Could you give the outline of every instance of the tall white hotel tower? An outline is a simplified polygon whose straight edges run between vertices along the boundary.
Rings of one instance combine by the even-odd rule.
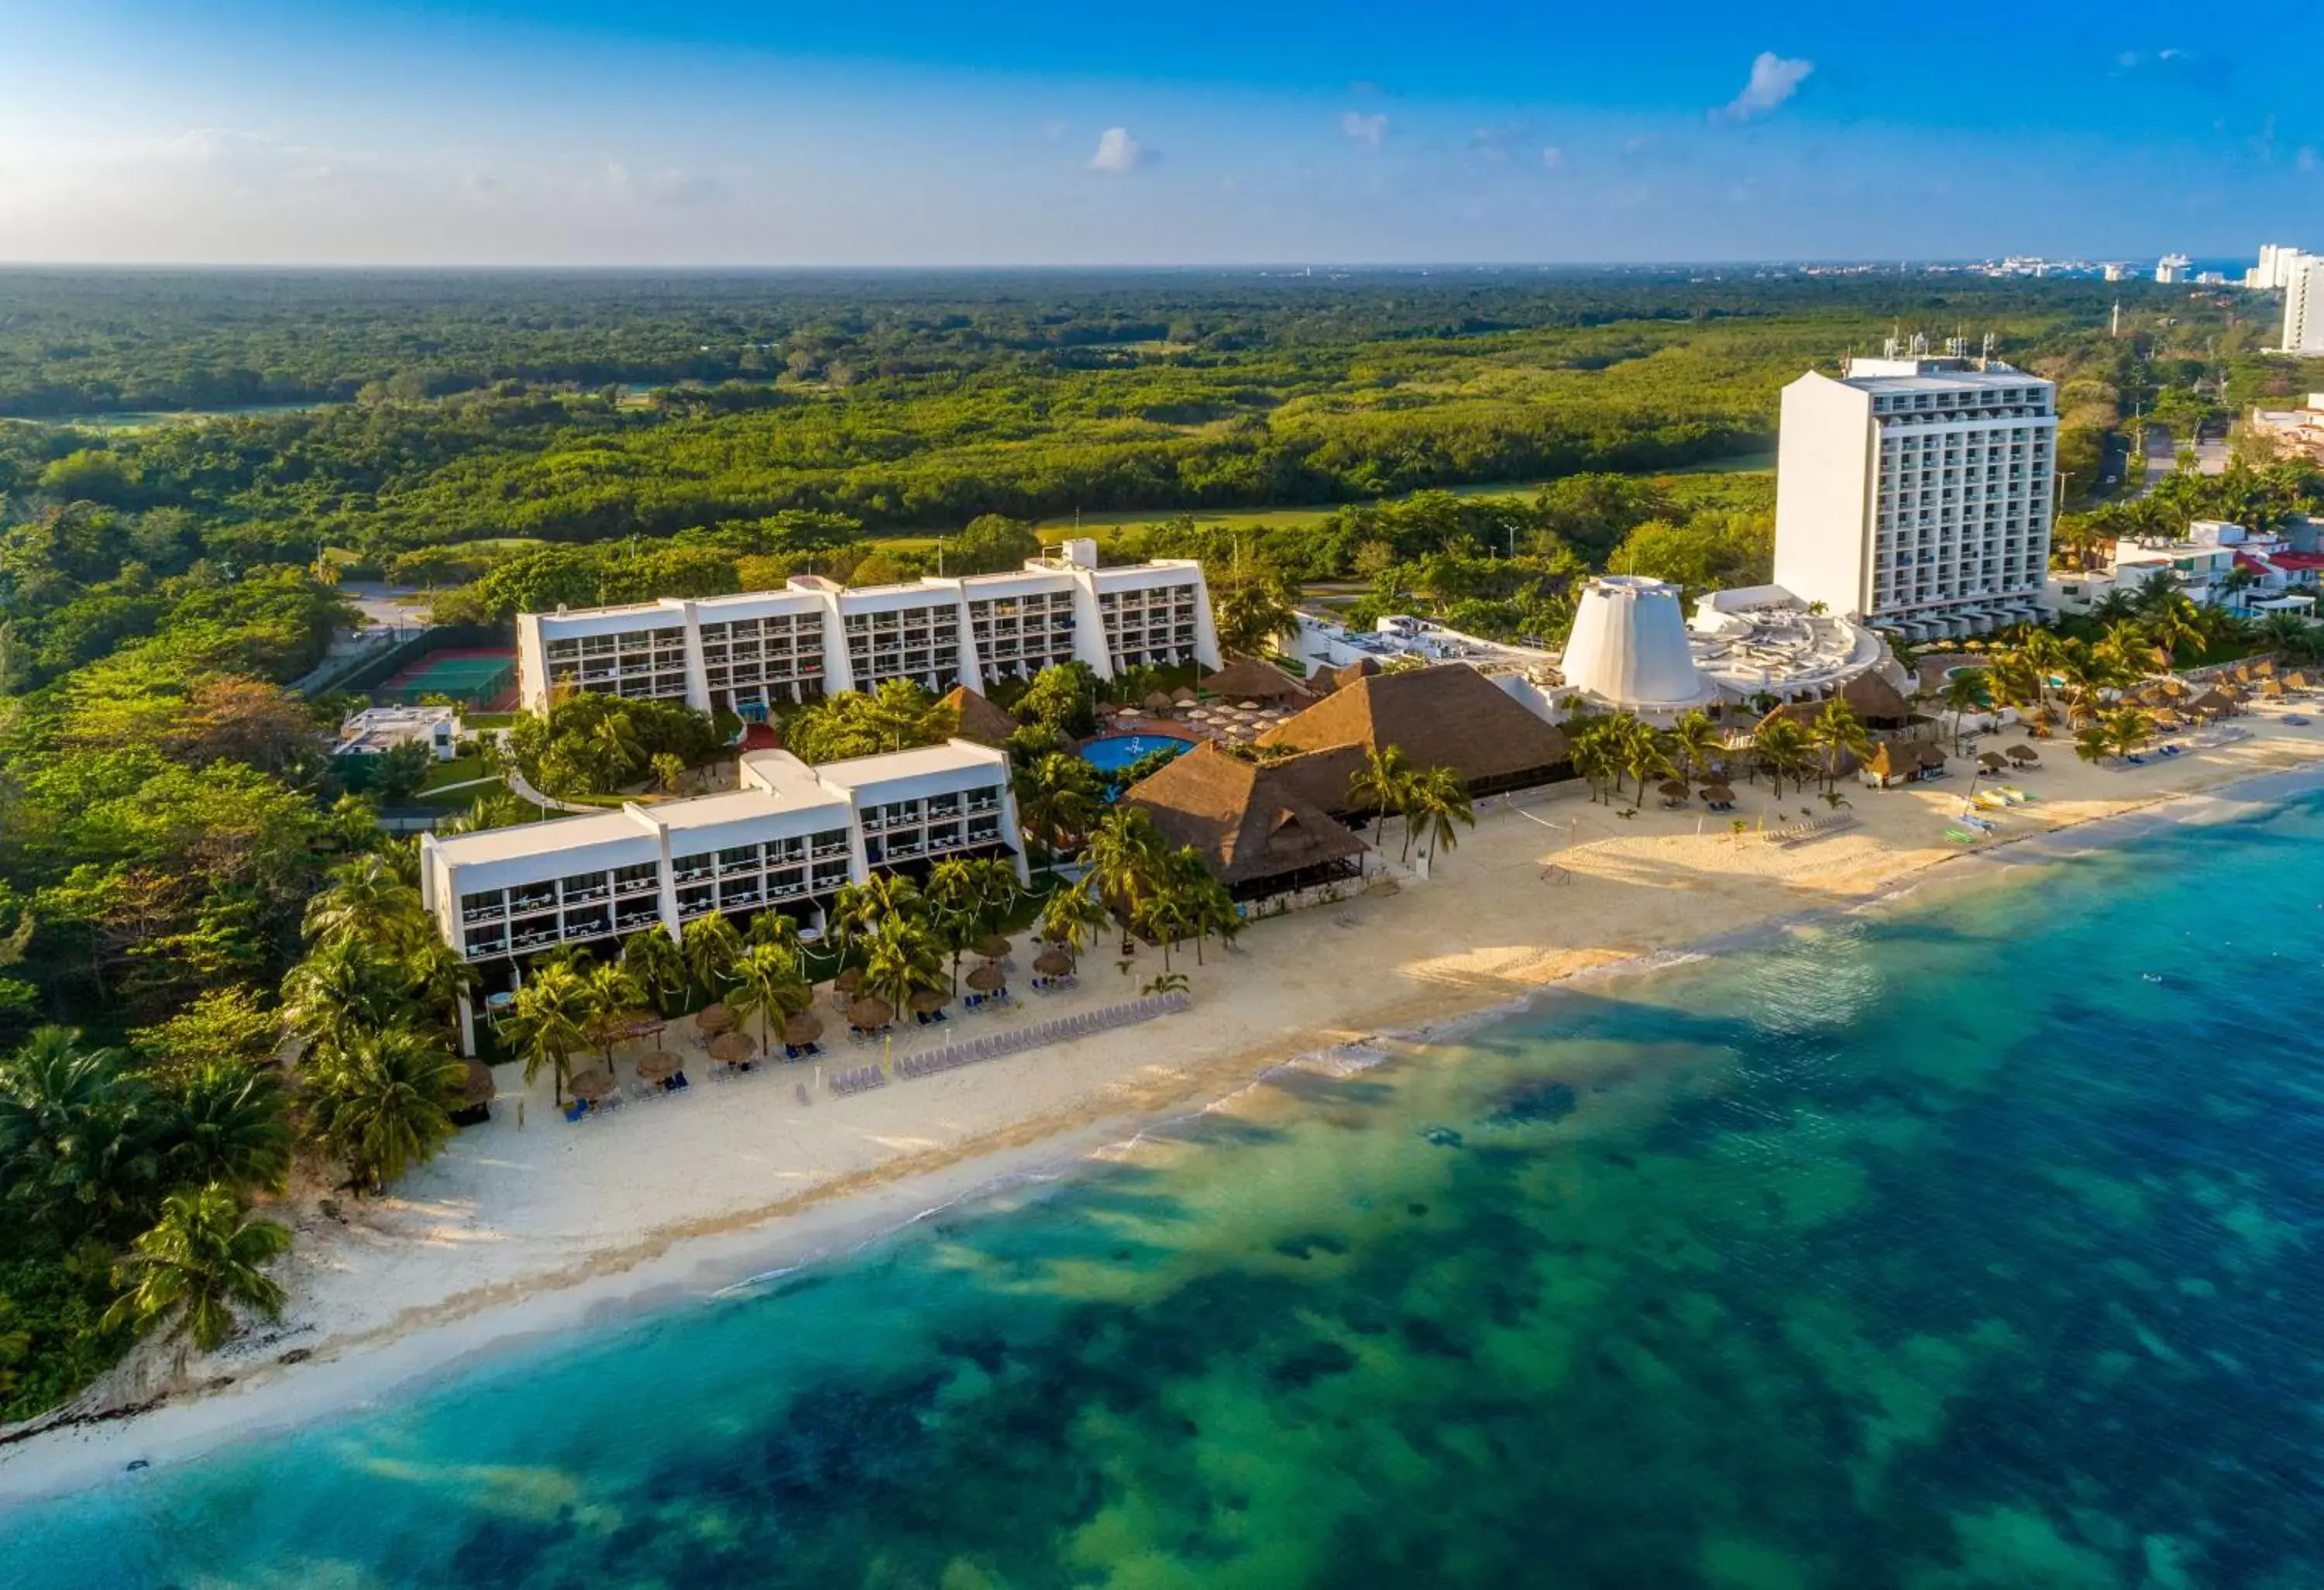
[[[1853,358],[1843,379],[1811,372],[1784,389],[1781,407],[1775,582],[1806,600],[1916,642],[1976,633],[2043,615],[2038,602],[2049,558],[2054,492],[2055,386],[1993,359],[1956,356]]]

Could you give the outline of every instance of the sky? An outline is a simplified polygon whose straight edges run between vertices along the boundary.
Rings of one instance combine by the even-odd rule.
[[[2324,14],[2306,6],[2242,15],[2232,31],[2188,5],[1557,5],[1496,0],[1189,0],[1153,8],[1095,0],[881,0],[879,4],[487,0],[0,0],[0,262],[263,264],[762,266],[1522,263],[1979,258],[2012,253],[2098,258],[2251,258],[2263,240],[2324,249]]]

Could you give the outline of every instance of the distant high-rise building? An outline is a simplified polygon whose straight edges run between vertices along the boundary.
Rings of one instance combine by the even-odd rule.
[[[2285,353],[2324,354],[2324,258],[2302,254],[2301,267],[2286,284],[2285,311],[2280,346]]]
[[[2158,261],[2153,280],[2159,284],[2174,284],[2185,282],[2188,269],[2191,263],[2188,256],[2181,254],[2166,254]]]
[[[2257,264],[2245,273],[2245,285],[2255,290],[2287,290],[2295,278],[2319,257],[2285,245],[2264,244],[2261,246]]]
[[[2048,563],[2054,490],[2055,388],[2052,383],[1989,358],[1893,357],[1852,359],[1844,379],[1810,373],[1784,388],[1782,399],[1775,581],[1806,600],[1917,641],[1977,633],[2042,615],[2039,600]]]

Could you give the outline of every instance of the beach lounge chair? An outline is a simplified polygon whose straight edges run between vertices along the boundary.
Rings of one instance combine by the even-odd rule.
[[[569,1123],[578,1123],[586,1117],[589,1107],[584,1103],[576,1099],[564,1112],[565,1119]]]

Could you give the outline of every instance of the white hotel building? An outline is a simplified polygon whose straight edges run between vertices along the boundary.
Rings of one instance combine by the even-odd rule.
[[[421,837],[422,902],[445,940],[478,968],[485,989],[507,988],[525,958],[567,944],[609,949],[620,938],[658,928],[678,936],[686,923],[715,909],[733,918],[777,908],[817,932],[839,888],[881,871],[920,872],[945,855],[1004,856],[1027,877],[1006,753],[957,739],[937,746],[809,766],[785,751],[759,751],[741,758],[737,790],[454,837]],[[463,1042],[474,1052],[470,1017],[463,1011]]]
[[[1094,541],[1066,541],[1059,556],[1029,560],[1021,571],[851,589],[818,577],[793,578],[779,590],[519,616],[520,699],[536,712],[561,688],[683,702],[701,712],[727,709],[752,718],[780,704],[810,701],[844,689],[872,690],[889,679],[908,679],[940,695],[959,684],[981,691],[999,679],[1028,677],[1052,664],[1078,659],[1107,679],[1132,665],[1195,663],[1214,670],[1222,665],[1201,566],[1191,560],[1159,560],[1121,568],[1099,569]]]
[[[1951,357],[1854,358],[1844,379],[1810,373],[1784,389],[1782,400],[1774,583],[1832,612],[1919,642],[1976,633],[2041,616],[2054,504],[2054,384],[1996,361]]]

